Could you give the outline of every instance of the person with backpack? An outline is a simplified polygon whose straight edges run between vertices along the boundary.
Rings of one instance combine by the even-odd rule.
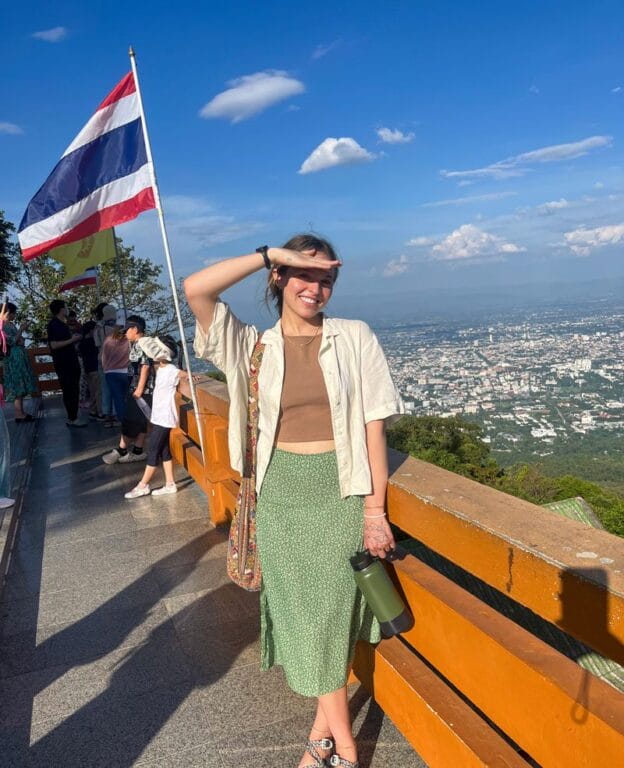
[[[172,338],[166,337],[144,337],[137,343],[154,362],[156,373],[150,420],[151,427],[149,446],[145,470],[139,483],[131,490],[125,494],[125,499],[133,499],[152,494],[154,496],[173,494],[177,492],[173,471],[173,463],[169,445],[169,437],[172,428],[178,425],[178,414],[175,398],[177,386],[179,381],[188,379],[188,373],[179,369],[175,363],[177,355],[177,344]],[[165,485],[152,491],[149,486],[158,466],[162,462],[165,479]]]

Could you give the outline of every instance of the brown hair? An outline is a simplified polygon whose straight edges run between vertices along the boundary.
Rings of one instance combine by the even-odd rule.
[[[301,233],[292,237],[285,243],[281,247],[285,249],[297,251],[316,250],[314,251],[325,253],[331,261],[335,261],[339,260],[338,256],[333,246],[328,240],[309,233]],[[272,302],[281,318],[283,302],[282,290],[277,284],[274,279],[272,269],[267,280],[267,286],[265,292],[265,303],[269,306]],[[289,267],[281,265],[277,270],[280,275],[285,273]],[[337,268],[333,268],[332,272],[335,284],[339,272]]]

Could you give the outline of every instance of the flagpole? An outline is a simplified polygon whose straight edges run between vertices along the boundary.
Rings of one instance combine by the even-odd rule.
[[[137,70],[135,52],[131,46],[129,52],[132,71],[134,78],[141,120],[149,171],[151,176],[154,195],[168,271],[185,363],[189,376],[188,381],[197,424],[202,460],[205,464],[205,455],[203,437],[200,421],[200,413],[198,405],[195,384],[193,380],[189,353],[179,303],[176,280],[171,257],[163,210],[153,160]]]
[[[114,227],[112,228],[112,233],[114,245],[116,268],[119,280],[122,303],[124,319],[124,323],[127,319],[127,308],[122,273],[119,251]]]
[[[100,271],[97,265],[95,266],[96,280],[96,296],[98,304],[101,302],[100,279]]]

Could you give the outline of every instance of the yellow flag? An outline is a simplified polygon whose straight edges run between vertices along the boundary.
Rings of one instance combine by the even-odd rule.
[[[95,266],[111,259],[115,258],[115,247],[112,229],[107,229],[83,239],[69,244],[60,246],[49,251],[50,256],[64,265],[67,280],[83,273],[87,268]]]

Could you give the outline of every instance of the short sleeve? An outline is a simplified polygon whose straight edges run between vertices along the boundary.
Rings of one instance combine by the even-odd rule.
[[[71,338],[71,334],[68,327],[64,324],[58,321],[51,321],[47,327],[48,341],[64,341]]]
[[[225,373],[239,366],[242,359],[247,365],[258,337],[257,329],[253,326],[244,323],[236,317],[227,304],[219,300],[215,306],[213,319],[207,333],[197,322],[194,343],[195,355],[199,358],[209,360],[216,367]]]
[[[362,323],[360,358],[362,386],[362,394],[364,417],[366,423],[387,418],[405,413],[404,404],[392,378],[385,354],[376,336],[367,325]]]

